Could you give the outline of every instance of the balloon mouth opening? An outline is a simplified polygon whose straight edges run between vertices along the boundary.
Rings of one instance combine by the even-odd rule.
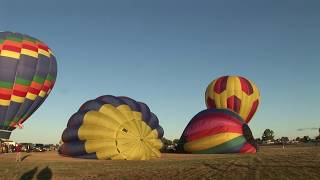
[[[243,132],[243,136],[244,136],[247,142],[257,149],[257,144],[248,125],[247,124],[243,124],[242,127]]]

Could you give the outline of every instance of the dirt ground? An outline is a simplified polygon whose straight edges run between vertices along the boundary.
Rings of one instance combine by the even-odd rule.
[[[320,147],[310,146],[312,147],[288,147],[284,149],[281,147],[262,147],[258,153],[254,155],[238,154],[222,154],[202,155],[180,154],[163,154],[160,159],[145,161],[128,161],[120,160],[116,161],[106,160],[91,160],[77,159],[59,156],[56,152],[23,153],[23,161],[19,163],[15,162],[15,154],[11,153],[7,154],[0,154],[0,178],[5,180],[12,179],[84,179],[84,180],[91,179],[233,179],[302,179],[300,180],[320,179]]]

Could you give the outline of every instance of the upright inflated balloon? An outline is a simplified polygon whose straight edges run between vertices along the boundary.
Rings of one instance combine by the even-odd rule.
[[[99,159],[115,159],[138,160],[144,160],[161,157],[160,150],[162,146],[161,137],[163,137],[163,130],[156,115],[152,113],[147,105],[127,97],[118,97],[107,95],[85,102],[80,108],[69,120],[67,126],[62,135],[63,144],[59,150],[60,154],[67,156],[82,158]]]
[[[209,109],[201,112],[194,116],[185,129],[180,139],[178,144],[178,148],[181,152],[199,154],[209,154],[232,153],[256,153],[256,144],[250,129],[246,123],[242,119],[239,115],[233,112],[226,109]]]
[[[8,32],[0,32],[0,138],[8,139],[10,137],[11,131],[15,129],[17,125],[21,125],[25,121],[35,112],[48,96],[54,85],[57,73],[57,62],[49,47],[42,42],[30,36],[18,33]]]
[[[251,81],[243,77],[239,76],[223,76],[211,82],[208,86],[206,90],[205,97],[207,108],[228,109],[233,111],[239,114],[244,120],[247,124],[251,120],[257,109],[259,104],[260,99],[260,95],[259,90],[255,84]]]

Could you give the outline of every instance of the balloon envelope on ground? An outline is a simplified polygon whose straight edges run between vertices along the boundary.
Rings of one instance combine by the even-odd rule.
[[[249,80],[243,77],[239,76],[223,76],[211,82],[208,86],[206,90],[205,97],[206,104],[208,109],[210,108],[223,109],[228,109],[233,111],[239,114],[246,123],[250,123],[249,122],[255,113],[259,104],[260,96],[259,90],[255,84]]]
[[[81,106],[78,112],[73,115],[69,120],[67,127],[64,131],[62,137],[63,144],[60,149],[59,152],[63,155],[74,157],[96,159],[115,159],[138,160],[143,160],[160,157],[160,151],[162,144],[160,138],[163,137],[163,130],[159,123],[158,119],[155,114],[151,112],[146,104],[139,102],[127,97],[118,97],[107,95],[96,98],[96,99],[88,101]]]
[[[256,144],[252,135],[251,131],[246,123],[242,119],[240,116],[233,112],[226,109],[209,109],[201,112],[194,116],[185,129],[179,141],[178,145],[178,149],[183,152],[198,154],[204,154],[227,153],[256,153]]]
[[[48,96],[54,85],[57,73],[57,65],[56,60],[49,47],[42,42],[30,36],[18,33],[8,32],[0,32],[0,138],[8,139],[10,137],[11,131],[15,129],[18,124],[20,126],[25,121],[35,112]]]

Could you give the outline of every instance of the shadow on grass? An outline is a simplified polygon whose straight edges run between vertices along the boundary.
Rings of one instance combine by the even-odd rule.
[[[43,169],[38,173],[36,177],[37,179],[38,180],[51,180],[52,176],[52,171],[47,165],[47,167]],[[19,179],[20,180],[32,180],[36,173],[37,173],[38,167],[33,168],[32,170],[28,171],[22,175]]]
[[[25,156],[21,158],[21,161],[25,160],[29,155],[30,157],[30,154],[29,154],[25,155]]]
[[[28,171],[21,176],[20,179],[21,180],[31,180],[37,171],[38,169],[38,167],[33,168],[32,170]]]
[[[47,166],[47,167],[43,169],[38,173],[37,178],[39,180],[51,180],[52,176],[52,172],[50,168]]]

